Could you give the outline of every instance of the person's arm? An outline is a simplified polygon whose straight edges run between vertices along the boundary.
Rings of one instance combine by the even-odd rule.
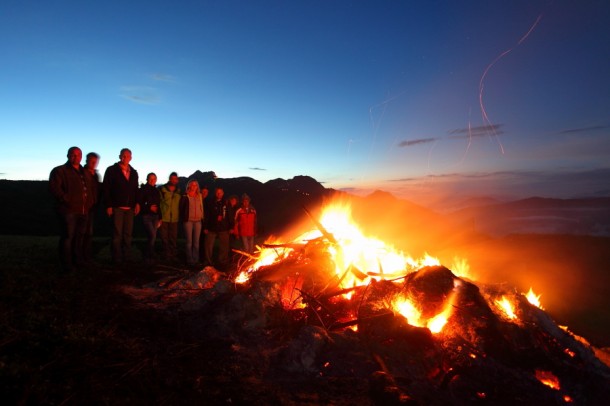
[[[104,204],[106,208],[106,212],[109,217],[113,215],[113,211],[111,199],[112,181],[112,167],[108,167],[105,172],[103,182],[102,184],[103,188],[103,196]]]
[[[49,191],[51,194],[58,202],[63,203],[65,202],[65,194],[63,186],[63,178],[59,172],[59,168],[55,168],[50,172],[49,183]]]

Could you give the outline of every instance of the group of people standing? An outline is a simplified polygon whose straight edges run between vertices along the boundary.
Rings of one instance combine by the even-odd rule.
[[[244,251],[250,254],[254,251],[254,241],[257,225],[257,212],[251,205],[249,195],[243,194],[239,205],[235,196],[225,201],[223,187],[216,187],[212,198],[207,200],[208,190],[194,179],[188,181],[185,192],[180,192],[178,174],[172,171],[166,184],[158,188],[156,173],[148,173],[145,184],[140,187],[137,171],[131,166],[132,152],[125,147],[120,151],[119,161],[107,168],[102,182],[97,169],[100,157],[95,153],[87,154],[86,166],[81,166],[82,152],[79,147],[71,147],[68,151],[66,163],[53,169],[50,174],[49,189],[57,203],[57,211],[60,222],[59,256],[63,269],[69,271],[92,262],[91,241],[96,207],[102,204],[113,225],[111,251],[113,263],[119,266],[130,258],[134,219],[140,213],[147,238],[147,244],[144,254],[145,263],[152,264],[155,260],[155,245],[158,231],[162,242],[164,259],[172,263],[178,260],[177,244],[179,225],[183,227],[185,238],[185,259],[187,266],[212,265],[224,270],[229,264],[229,252],[231,235],[241,239]],[[218,240],[218,256],[214,257],[214,248]]]

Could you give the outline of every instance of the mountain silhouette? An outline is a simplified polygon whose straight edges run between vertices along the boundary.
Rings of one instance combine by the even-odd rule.
[[[505,203],[501,203],[482,197],[472,201],[468,207],[448,213],[439,213],[404,199],[400,199],[385,191],[377,190],[366,196],[358,196],[325,187],[312,177],[301,175],[288,179],[277,178],[263,183],[250,177],[218,178],[215,172],[198,170],[187,177],[180,177],[180,187],[184,192],[187,180],[194,179],[209,189],[209,199],[213,198],[215,187],[223,187],[225,198],[233,195],[239,198],[244,194],[250,195],[252,204],[259,212],[259,235],[281,235],[295,229],[302,222],[307,228],[313,225],[308,213],[317,219],[324,204],[333,201],[341,201],[350,205],[354,219],[368,235],[374,235],[409,250],[421,251],[432,242],[434,246],[452,245],[465,236],[470,237],[484,235],[498,236],[521,233],[610,235],[610,198],[554,199],[536,197]],[[0,210],[8,214],[0,224],[0,234],[11,235],[57,235],[59,230],[53,200],[48,191],[48,181],[22,181],[0,180]],[[95,230],[97,236],[110,235],[110,222],[101,209],[97,212]],[[136,235],[143,236],[140,221],[136,221]]]

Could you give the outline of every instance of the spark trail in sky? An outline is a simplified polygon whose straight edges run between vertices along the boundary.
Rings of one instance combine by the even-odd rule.
[[[519,40],[516,45],[502,52],[486,67],[479,82],[479,104],[484,124],[490,128],[498,144],[502,154],[504,154],[504,148],[499,138],[494,126],[489,118],[484,104],[483,97],[485,81],[487,75],[493,66],[504,57],[524,42],[534,30],[542,18],[542,14],[540,14],[529,29]]]

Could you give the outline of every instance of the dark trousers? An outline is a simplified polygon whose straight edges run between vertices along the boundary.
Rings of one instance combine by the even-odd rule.
[[[92,261],[93,257],[92,248],[92,241],[94,224],[95,211],[91,210],[88,215],[87,218],[84,235],[83,236],[83,251],[84,261],[88,262]]]
[[[142,216],[142,220],[147,237],[147,245],[145,255],[145,260],[150,263],[154,258],[154,248],[156,240],[157,232],[158,216],[155,214],[148,214]]]
[[[205,236],[205,254],[207,262],[211,264],[222,268],[226,267],[229,263],[229,231],[222,231],[218,232],[208,231]],[[218,261],[216,262],[212,261],[215,242],[217,236],[219,241],[218,254]]]
[[[61,263],[64,270],[69,271],[73,270],[75,265],[79,265],[84,262],[83,243],[83,237],[86,231],[87,220],[88,216],[83,214],[75,213],[59,213],[60,229],[60,236],[58,248]]]
[[[113,223],[112,254],[112,259],[116,264],[130,259],[130,255],[132,240],[134,213],[134,209],[129,209],[113,208]]]
[[[163,245],[163,250],[164,256],[166,260],[172,260],[176,258],[177,254],[177,246],[178,226],[178,222],[163,222],[160,229],[160,235]]]

